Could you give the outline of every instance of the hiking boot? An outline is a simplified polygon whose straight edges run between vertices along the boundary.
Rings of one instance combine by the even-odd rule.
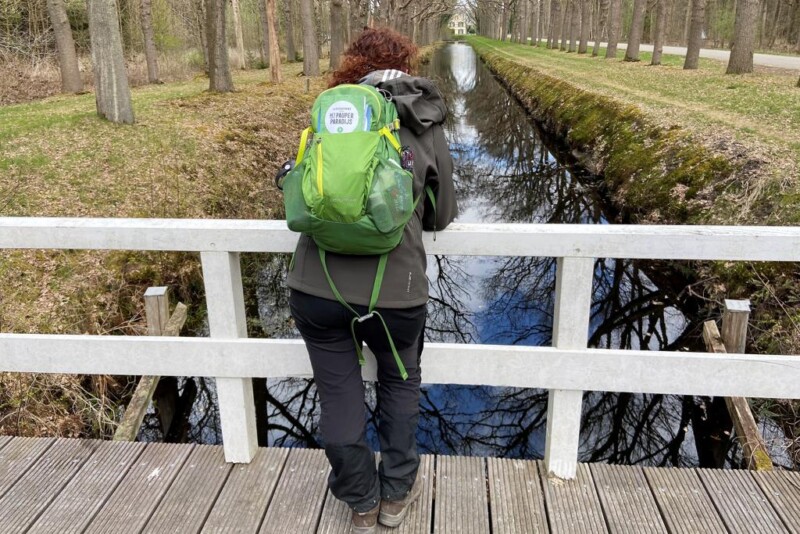
[[[352,534],[373,534],[377,532],[377,521],[380,509],[380,503],[371,510],[361,513],[353,511],[352,514],[352,525],[351,530]]]
[[[411,505],[419,498],[422,488],[422,482],[418,475],[412,488],[404,498],[398,501],[394,501],[382,500],[380,506],[379,522],[388,527],[396,527],[400,525],[404,519]]]

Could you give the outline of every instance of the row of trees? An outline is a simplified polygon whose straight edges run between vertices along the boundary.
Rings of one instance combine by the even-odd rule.
[[[143,54],[146,61],[149,83],[160,82],[159,57],[170,51],[188,61],[201,62],[210,79],[210,89],[214,91],[233,91],[231,68],[270,67],[273,81],[280,82],[280,65],[283,60],[291,62],[302,58],[305,76],[320,75],[320,58],[329,51],[330,67],[336,67],[345,48],[366,25],[386,25],[405,33],[422,45],[436,41],[457,0],[67,0],[3,0],[0,10],[0,60],[16,57],[33,62],[57,55],[64,92],[82,92],[83,88],[79,57],[90,51],[100,114],[112,120],[133,122],[133,112],[120,112],[122,108],[130,109],[128,84],[125,74],[125,63]],[[117,101],[107,112],[101,109],[107,92]]]
[[[588,41],[595,41],[593,54],[598,55],[600,41],[607,41],[606,57],[616,57],[618,42],[627,41],[626,61],[638,61],[640,43],[645,39],[654,44],[653,64],[659,64],[662,46],[666,43],[681,44],[688,46],[685,68],[696,68],[701,46],[731,46],[732,51],[728,73],[752,72],[752,55],[756,47],[776,47],[800,52],[800,1],[796,0],[468,0],[479,33],[501,40],[510,39],[521,42],[547,40],[548,46],[586,53]]]

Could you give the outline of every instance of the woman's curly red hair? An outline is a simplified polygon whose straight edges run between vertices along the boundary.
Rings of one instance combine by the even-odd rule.
[[[347,83],[356,83],[369,73],[377,70],[394,69],[403,71],[411,75],[416,67],[418,49],[409,38],[389,28],[365,28],[359,37],[348,48],[342,58],[341,66],[332,75],[329,87]]]

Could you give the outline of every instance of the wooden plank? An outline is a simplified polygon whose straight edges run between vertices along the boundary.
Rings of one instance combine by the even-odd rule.
[[[4,534],[25,532],[80,469],[88,458],[93,454],[99,445],[97,441],[66,439],[58,439],[0,500],[0,523]]]
[[[556,284],[556,297],[553,326],[553,346],[560,349],[582,349],[587,347],[593,283],[595,258],[581,258],[559,257],[557,261]],[[547,472],[561,478],[574,478],[577,470],[583,391],[555,388],[549,390],[546,425],[546,438],[544,463]]]
[[[214,534],[243,533],[253,534],[257,532],[276,488],[290,449],[272,448],[259,448],[250,464],[235,464],[203,528],[204,533]]]
[[[549,531],[544,504],[544,498],[538,469],[543,468],[540,462],[515,459],[511,460],[495,458],[488,458],[489,497],[491,509],[491,520],[492,532],[498,534],[513,534],[525,532],[547,533]]]
[[[135,441],[154,392],[158,384],[159,380],[159,376],[142,376],[136,388],[126,409],[122,420],[116,430],[113,437],[113,441]]]
[[[33,534],[57,534],[82,532],[117,487],[119,483],[145,449],[145,443],[113,442],[101,442],[96,451],[32,526],[29,532]]]
[[[575,390],[587,390],[784,398],[800,398],[800,356],[753,354],[744,355],[614,349],[563,349],[539,347],[426,343],[426,382]],[[197,338],[177,337],[0,334],[0,369],[5,371],[63,373],[239,377],[311,377],[311,366],[302,340]],[[363,374],[367,380],[376,380],[376,368],[369,357]]]
[[[0,449],[1,449],[8,443],[12,440],[12,437],[10,436],[0,436]]]
[[[791,533],[795,534],[800,533],[800,473],[781,471],[771,472],[749,472]]]
[[[666,524],[671,533],[679,533],[694,534],[699,532],[708,533],[723,533],[727,532],[724,525],[700,479],[694,470],[671,468],[645,468],[644,472]]]
[[[289,532],[299,534],[316,532],[325,497],[329,465],[323,450],[291,449],[277,489],[269,506],[260,530],[262,534]]]
[[[485,463],[484,458],[455,456],[439,456],[436,460],[436,477],[434,521],[434,533],[482,534],[490,531],[487,496]]]
[[[742,446],[744,459],[749,469],[760,471],[773,469],[773,464],[752,412],[747,398],[739,396],[725,397],[726,406],[734,426],[736,436]],[[724,327],[727,327],[727,339],[720,335],[719,331],[714,321],[705,321],[703,329],[703,336],[708,351],[717,354],[726,354],[728,345],[732,347],[737,351],[744,352],[746,338],[747,320],[749,316],[749,301],[731,301],[726,300],[726,311]],[[747,313],[741,310],[732,312],[730,308],[744,308],[746,303]]]
[[[735,300],[725,299],[722,323],[722,332],[721,336],[727,352],[730,353],[745,353],[749,318],[751,309],[749,300]]]
[[[800,228],[791,227],[741,226],[536,224],[453,223],[435,239],[431,233],[422,237],[428,254],[504,256],[521,256],[653,259],[771,261],[798,261],[800,257]],[[0,249],[48,249],[260,252],[294,252],[299,235],[288,230],[284,220],[143,219],[131,218],[72,218],[0,217]]]
[[[152,517],[143,532],[157,534],[167,532],[195,533],[200,531],[233,466],[225,462],[222,446],[196,445],[194,449]]]
[[[379,524],[378,529],[378,534],[429,534],[431,530],[434,470],[433,472],[434,457],[430,455],[421,455],[420,460],[419,474],[423,487],[422,492],[417,502],[410,508],[404,521],[398,528],[389,528]],[[338,500],[328,490],[317,534],[349,534],[351,526],[351,509],[343,502]]]
[[[247,331],[239,253],[217,252],[209,252],[200,253],[204,281],[210,337],[226,339],[239,338],[247,338]],[[223,444],[226,460],[230,462],[247,463],[251,461],[258,447],[253,390],[252,381],[249,374],[243,374],[233,378],[214,374]]]
[[[53,438],[34,438],[18,437],[12,439],[0,452],[0,497],[4,496],[24,474],[41,456],[45,451],[56,442]]]
[[[148,335],[153,336],[178,336],[186,320],[187,316],[187,308],[183,303],[178,303],[172,316],[168,318],[169,306],[168,292],[166,287],[150,287],[145,294],[145,300]],[[135,441],[143,420],[160,380],[160,376],[142,376],[125,411],[123,418],[116,430],[113,439],[121,441]],[[175,407],[159,406],[159,416],[164,434],[168,431]]]
[[[775,533],[788,532],[777,514],[748,471],[734,470],[701,469],[698,473],[729,532],[745,534],[756,532],[766,532]]]
[[[545,504],[551,528],[553,533],[591,533],[608,532],[601,506],[588,465],[579,463],[575,479],[567,480],[547,476],[543,470],[540,474],[544,491]]]
[[[667,529],[664,523],[641,467],[603,464],[590,464],[590,470],[611,533],[628,533],[633,534],[644,533],[667,533]]]
[[[112,532],[119,534],[126,533],[138,533],[143,528],[177,475],[192,450],[193,445],[152,443],[147,445],[145,450],[120,483],[117,488],[92,521],[85,532],[101,534]]]

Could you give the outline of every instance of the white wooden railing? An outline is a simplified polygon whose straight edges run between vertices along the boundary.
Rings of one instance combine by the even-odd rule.
[[[545,256],[558,258],[553,347],[528,347],[426,343],[424,382],[549,388],[545,463],[549,472],[566,479],[576,476],[582,393],[587,390],[643,393],[692,394],[778,398],[800,398],[800,356],[788,355],[758,355],[587,349],[594,258],[624,258],[800,262],[800,228],[659,226],[454,224],[434,240],[426,234],[426,247],[430,254],[509,256]],[[293,252],[297,238],[281,221],[108,219],[0,218],[0,249],[99,249],[201,252],[210,327],[210,338],[188,338],[13,334],[0,334],[0,371],[23,372],[216,377],[225,454],[229,462],[249,462],[257,448],[251,377],[309,377],[311,368],[301,340],[246,339],[239,252]],[[374,364],[366,366],[365,377],[375,379]]]

